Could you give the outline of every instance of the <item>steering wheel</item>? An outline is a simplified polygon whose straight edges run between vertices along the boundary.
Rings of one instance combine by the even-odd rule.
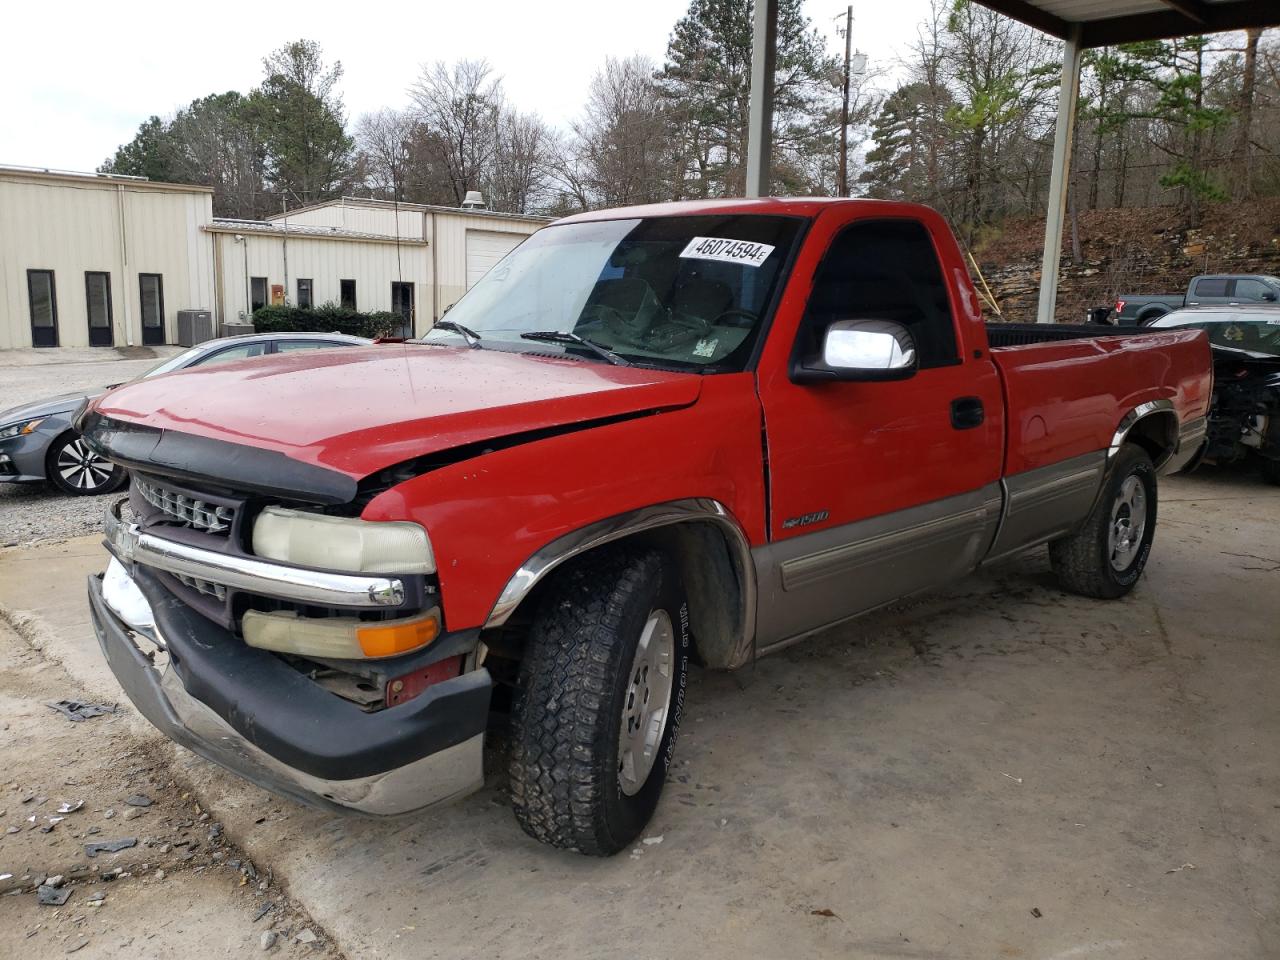
[[[710,325],[714,326],[751,327],[760,319],[758,313],[744,308],[731,308],[718,314]],[[738,319],[745,320],[745,323],[729,323],[729,319]]]

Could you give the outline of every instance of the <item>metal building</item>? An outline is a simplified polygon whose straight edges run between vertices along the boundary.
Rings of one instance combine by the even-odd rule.
[[[210,309],[213,298],[212,239],[201,229],[212,221],[212,190],[202,187],[165,184],[130,178],[56,173],[15,168],[0,168],[0,349],[30,346],[117,346],[174,342],[177,311],[188,307]]]
[[[421,334],[498,259],[549,220],[485,211],[346,198],[306,207],[262,221],[214,219],[210,188],[160,183],[134,178],[0,167],[0,349],[40,346],[129,346],[176,342],[179,310],[211,310],[216,324],[244,322],[254,308],[275,302],[297,305],[348,304],[361,311],[395,311],[405,318],[402,334]]]
[[[488,211],[344,197],[282,213],[263,221],[215,220],[203,229],[214,236],[219,315],[231,323],[264,304],[318,305],[330,302],[365,311],[391,311],[406,317],[403,334],[422,334],[498,260],[550,219]]]

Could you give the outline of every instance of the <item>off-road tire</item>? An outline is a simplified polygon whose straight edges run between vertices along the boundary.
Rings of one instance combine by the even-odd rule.
[[[541,602],[527,642],[513,704],[510,786],[515,817],[529,835],[550,845],[594,856],[609,856],[627,847],[645,829],[661,794],[681,722],[691,650],[687,599],[675,565],[661,552],[647,548],[623,547],[600,550],[558,573]],[[637,647],[646,624],[659,609],[669,615],[674,649],[670,673],[671,686],[663,733],[647,777],[633,795],[624,794],[619,773],[619,740]]]
[[[1103,490],[1091,512],[1078,530],[1049,544],[1049,552],[1052,568],[1062,588],[1070,592],[1097,599],[1115,599],[1126,595],[1140,578],[1149,556],[1157,519],[1157,485],[1154,464],[1144,449],[1127,443],[1119,451],[1107,474]],[[1113,523],[1113,511],[1129,478],[1137,478],[1145,493],[1145,526],[1132,561],[1121,571],[1112,563],[1109,537]]]
[[[67,431],[55,439],[50,445],[46,455],[46,477],[62,493],[75,496],[93,496],[111,493],[121,488],[128,481],[127,470],[100,457],[89,449],[81,437],[73,431]],[[102,480],[104,469],[107,477]]]

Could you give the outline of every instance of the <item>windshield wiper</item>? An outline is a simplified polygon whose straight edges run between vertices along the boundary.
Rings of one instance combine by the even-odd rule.
[[[576,345],[585,347],[613,365],[632,366],[632,362],[594,342],[570,331],[534,331],[521,334],[521,338],[527,340]]]
[[[433,329],[441,329],[459,334],[463,337],[469,347],[473,349],[480,348],[481,336],[470,328],[454,321],[442,319],[434,322]]]

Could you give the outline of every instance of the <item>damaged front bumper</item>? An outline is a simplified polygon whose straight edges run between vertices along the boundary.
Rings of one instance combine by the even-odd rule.
[[[433,686],[403,704],[368,713],[322,689],[273,654],[248,647],[229,632],[186,607],[141,566],[130,572],[114,558],[105,577],[89,578],[89,596],[95,633],[110,667],[139,712],[170,738],[270,791],[321,808],[380,816],[403,814],[461,797],[482,785],[482,753],[492,684],[487,670],[479,668]]]

